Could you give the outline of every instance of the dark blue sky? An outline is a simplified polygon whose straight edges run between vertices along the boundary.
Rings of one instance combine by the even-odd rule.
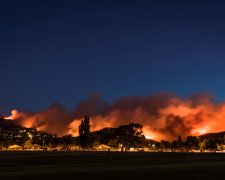
[[[28,1],[5,1],[0,3],[0,78],[1,83],[0,94],[0,108],[5,112],[13,108],[39,110],[57,101],[70,108],[75,107],[79,100],[84,99],[88,93],[95,91],[100,93],[104,99],[110,101],[121,96],[134,95],[145,95],[155,92],[173,92],[179,95],[183,96],[202,91],[212,92],[218,100],[225,100],[225,4],[223,0],[200,1],[196,0],[184,0],[170,1],[166,0],[144,1],[140,0],[134,1],[112,0],[98,1],[86,0],[74,1],[58,0]]]

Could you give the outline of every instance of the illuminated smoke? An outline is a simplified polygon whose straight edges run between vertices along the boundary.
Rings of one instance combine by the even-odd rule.
[[[11,116],[5,118],[7,119],[11,119],[15,121],[18,124],[28,128],[32,128],[31,127],[39,129],[37,130],[42,130],[52,134],[56,134],[61,135],[67,134],[67,126],[72,120],[71,112],[59,104],[56,103],[47,108],[40,112],[32,113],[34,112],[18,112],[17,110],[13,110]]]
[[[69,134],[78,135],[78,130],[80,122],[84,115],[87,114],[91,116],[91,130],[94,131],[106,127],[116,127],[133,122],[142,124],[144,133],[146,137],[157,140],[171,140],[176,138],[181,135],[184,138],[189,135],[196,135],[196,136],[210,132],[217,132],[225,130],[225,103],[215,103],[212,96],[205,94],[196,94],[186,98],[182,98],[168,93],[163,94],[156,94],[148,96],[143,96],[123,97],[116,100],[111,104],[108,103],[102,100],[100,96],[96,95],[92,95],[87,100],[79,102],[74,111],[70,111],[58,104],[55,104],[40,112],[34,113],[13,111],[12,116],[8,117],[14,120],[19,124],[28,127],[33,127],[54,134],[62,135]]]

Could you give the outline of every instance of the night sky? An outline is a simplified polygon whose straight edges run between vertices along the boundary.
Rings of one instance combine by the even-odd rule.
[[[196,0],[180,0],[174,1],[164,0],[147,1],[138,0],[134,1],[112,0],[99,1],[87,0],[63,0],[59,1],[55,0],[13,1],[0,2],[0,111],[4,113],[14,108],[21,109],[40,110],[55,102],[59,102],[72,109],[80,100],[85,99],[89,93],[96,92],[100,94],[102,98],[110,102],[121,96],[140,95],[146,95],[157,92],[173,92],[180,96],[186,96],[196,92],[211,92],[219,102],[225,99],[225,1],[221,0],[202,1]]]

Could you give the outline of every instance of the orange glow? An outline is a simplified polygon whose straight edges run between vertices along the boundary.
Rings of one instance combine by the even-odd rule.
[[[8,120],[13,120],[17,118],[18,111],[14,109],[14,110],[11,111],[11,115],[7,117],[4,118]]]
[[[198,128],[193,130],[191,134],[194,135],[198,136],[199,135],[203,135],[209,132],[210,132],[208,127],[203,127],[205,128]]]
[[[166,108],[159,109],[159,114],[156,118],[151,116],[151,114],[146,113],[143,109],[139,108],[132,112],[124,112],[116,111],[112,112],[106,116],[102,116],[100,115],[92,117],[93,122],[92,125],[92,130],[97,130],[106,127],[116,127],[122,124],[126,124],[131,122],[135,122],[139,123],[143,125],[143,132],[148,139],[152,139],[160,141],[161,139],[167,140],[171,140],[175,139],[180,135],[184,138],[190,135],[197,136],[212,132],[225,131],[225,104],[216,105],[212,104],[206,104],[202,105],[194,106],[189,102],[185,102],[176,100],[176,103],[165,107]],[[170,115],[178,116],[180,119],[176,121],[175,119],[170,120],[166,118]],[[128,116],[128,121],[125,117],[121,123],[120,120],[124,116]],[[73,129],[72,125],[69,127]]]
[[[199,134],[202,135],[207,133],[207,130],[205,129],[203,129],[199,131]]]
[[[78,136],[79,134],[79,126],[81,123],[82,119],[76,119],[78,120],[74,120],[73,122],[68,125],[69,131],[68,129],[68,134],[72,134],[74,136]]]
[[[130,100],[129,98],[120,100],[102,113],[98,112],[91,116],[91,131],[95,131],[107,127],[117,127],[121,125],[132,123],[139,123],[143,125],[143,133],[147,138],[157,140],[173,140],[180,136],[184,138],[191,135],[196,136],[212,132],[225,131],[225,103],[216,104],[210,101],[208,97],[202,97],[197,102],[196,97],[194,100],[190,99],[185,100],[178,97],[174,97],[169,99],[164,100],[165,102],[158,103],[157,99],[150,100],[142,98],[138,101],[135,98]],[[78,135],[80,122],[82,120],[81,115],[77,115],[77,116],[58,105],[54,105],[38,113],[34,113],[20,112],[16,110],[12,110],[12,115],[5,118],[14,120],[17,123],[26,127],[33,127],[47,132],[53,134],[63,135],[67,134]],[[83,114],[88,107],[86,106],[78,110]]]
[[[154,139],[156,138],[152,135],[145,135],[145,138],[148,139]],[[147,134],[147,133],[146,132],[146,134]]]

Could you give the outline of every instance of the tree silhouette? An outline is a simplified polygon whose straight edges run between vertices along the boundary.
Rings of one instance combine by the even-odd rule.
[[[177,141],[176,140],[171,143],[171,147],[172,151],[175,151],[177,148]]]
[[[199,149],[199,141],[198,137],[192,136],[188,136],[186,140],[187,147],[190,149],[195,149],[195,150]]]
[[[116,136],[118,137],[118,141],[122,149],[124,149],[122,148],[128,149],[132,147],[141,147],[143,144],[143,140],[145,139],[143,133],[142,129],[142,125],[137,123],[131,123],[128,125],[124,125],[119,127],[116,132]]]
[[[183,146],[183,144],[181,136],[179,136],[177,140],[177,148],[181,149]]]
[[[86,115],[84,118],[84,120],[82,120],[80,125],[79,128],[80,144],[83,149],[83,150],[89,145],[90,135],[90,117]]]

